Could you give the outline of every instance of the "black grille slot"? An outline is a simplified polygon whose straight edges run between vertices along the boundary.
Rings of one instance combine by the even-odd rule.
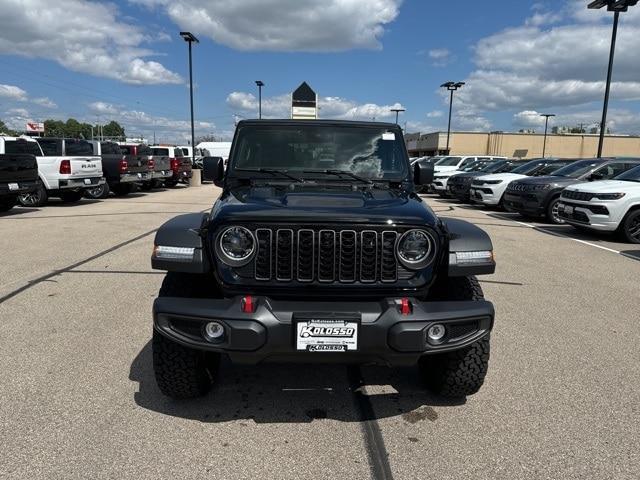
[[[340,281],[345,282],[354,282],[356,279],[356,252],[357,248],[356,231],[342,231],[340,234],[340,254],[339,277]]]
[[[276,276],[277,280],[285,281],[289,281],[293,279],[293,257],[294,253],[293,248],[293,230],[278,230],[276,236]]]
[[[271,230],[265,229],[258,229],[256,232],[258,247],[255,264],[255,278],[259,280],[271,280],[272,238],[272,234]]]
[[[576,200],[585,201],[591,201],[595,195],[592,193],[585,192],[569,191],[566,190],[562,192],[562,197],[565,198]]]
[[[377,233],[374,231],[364,231],[361,233],[360,252],[360,278],[362,282],[375,282],[377,278],[378,248]]]
[[[470,335],[474,333],[478,330],[478,321],[472,321],[470,322],[460,323],[451,325],[447,327],[447,334],[448,340],[453,340],[462,338]]]
[[[397,263],[395,255],[395,246],[397,238],[397,232],[382,232],[381,261],[381,281],[386,282],[393,282],[397,280]]]
[[[315,234],[313,230],[300,230],[298,233],[298,253],[297,278],[299,281],[308,282],[313,281],[314,277],[315,239]]]
[[[335,231],[323,230],[319,232],[319,248],[318,271],[318,279],[322,282],[331,282],[335,280],[335,271],[336,243],[335,239],[336,235]]]

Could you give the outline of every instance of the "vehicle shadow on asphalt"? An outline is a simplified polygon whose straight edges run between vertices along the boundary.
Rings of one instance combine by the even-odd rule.
[[[398,416],[411,423],[425,419],[434,421],[438,414],[432,408],[464,405],[464,400],[453,401],[432,395],[424,388],[416,368],[393,369],[384,367],[361,367],[361,377],[366,388],[366,397],[371,403],[373,415],[364,413],[358,406],[357,396],[362,392],[362,384],[354,382],[346,365],[333,365],[269,364],[254,366],[232,365],[227,359],[223,360],[216,385],[209,394],[200,399],[179,401],[170,399],[161,394],[155,383],[152,366],[151,342],[148,342],[132,362],[129,378],[139,384],[138,391],[134,393],[134,400],[140,407],[166,415],[205,422],[217,423],[241,420],[249,420],[259,423],[309,423],[316,419],[331,419],[343,422],[358,422]]]
[[[17,206],[8,211],[0,213],[0,218],[8,218],[21,215],[23,214],[37,212],[42,210],[38,208],[32,208]]]

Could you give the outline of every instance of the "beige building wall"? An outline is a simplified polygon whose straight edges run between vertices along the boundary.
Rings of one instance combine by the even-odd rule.
[[[517,151],[526,151],[524,158],[536,158],[542,156],[544,139],[544,134],[505,133],[501,132],[486,133],[476,132],[452,132],[450,143],[450,155],[490,155],[514,157]],[[548,134],[547,139],[546,156],[565,158],[587,158],[597,156],[598,135],[582,134],[574,134],[558,135]],[[412,156],[425,155],[433,155],[446,152],[446,133],[436,132],[424,135],[416,134],[407,135],[407,148]],[[632,157],[640,157],[640,137],[610,135],[605,137],[603,156]]]

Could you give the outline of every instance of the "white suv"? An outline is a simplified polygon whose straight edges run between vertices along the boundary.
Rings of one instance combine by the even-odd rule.
[[[599,231],[610,232],[618,231],[631,243],[640,243],[640,165],[610,180],[583,183],[570,186],[563,190],[559,207],[559,216],[568,223],[578,227]]]
[[[464,160],[458,162],[461,166],[452,168],[443,164],[446,158],[442,161],[443,163],[437,162],[434,167],[434,180],[431,186],[432,186],[433,191],[443,196],[447,196],[447,182],[450,177],[458,174],[473,171],[477,167],[479,169],[491,162],[497,160],[506,160],[506,157],[500,157],[486,156],[484,157],[446,157],[452,159],[461,158]],[[453,161],[445,163],[452,163]]]

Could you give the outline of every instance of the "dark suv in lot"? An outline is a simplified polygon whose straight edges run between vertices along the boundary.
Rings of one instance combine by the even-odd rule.
[[[178,216],[162,226],[156,234],[152,268],[168,271],[154,305],[153,362],[157,385],[165,395],[181,398],[203,395],[212,385],[222,353],[234,362],[253,364],[261,362],[419,364],[427,385],[441,395],[456,397],[474,394],[482,384],[488,369],[490,332],[495,318],[492,304],[486,301],[475,275],[494,273],[493,245],[484,231],[459,219],[440,219],[415,192],[414,185],[427,185],[433,180],[433,166],[420,164],[411,171],[401,129],[396,124],[328,121],[264,120],[239,122],[226,172],[222,159],[204,158],[203,175],[224,189],[209,212]]]
[[[476,178],[486,175],[510,172],[516,168],[526,163],[526,161],[510,160],[497,160],[484,164],[480,164],[481,168],[454,175],[449,178],[447,184],[447,190],[450,195],[463,202],[471,202],[471,197],[470,192],[472,181]]]
[[[518,180],[509,184],[505,193],[504,205],[508,211],[517,212],[526,216],[544,216],[550,223],[561,224],[565,223],[558,211],[558,206],[561,202],[560,197],[562,190],[568,186],[573,184],[599,180],[608,180],[640,164],[640,160],[632,159],[606,159],[602,158],[578,160],[554,172],[552,176],[545,176]]]

